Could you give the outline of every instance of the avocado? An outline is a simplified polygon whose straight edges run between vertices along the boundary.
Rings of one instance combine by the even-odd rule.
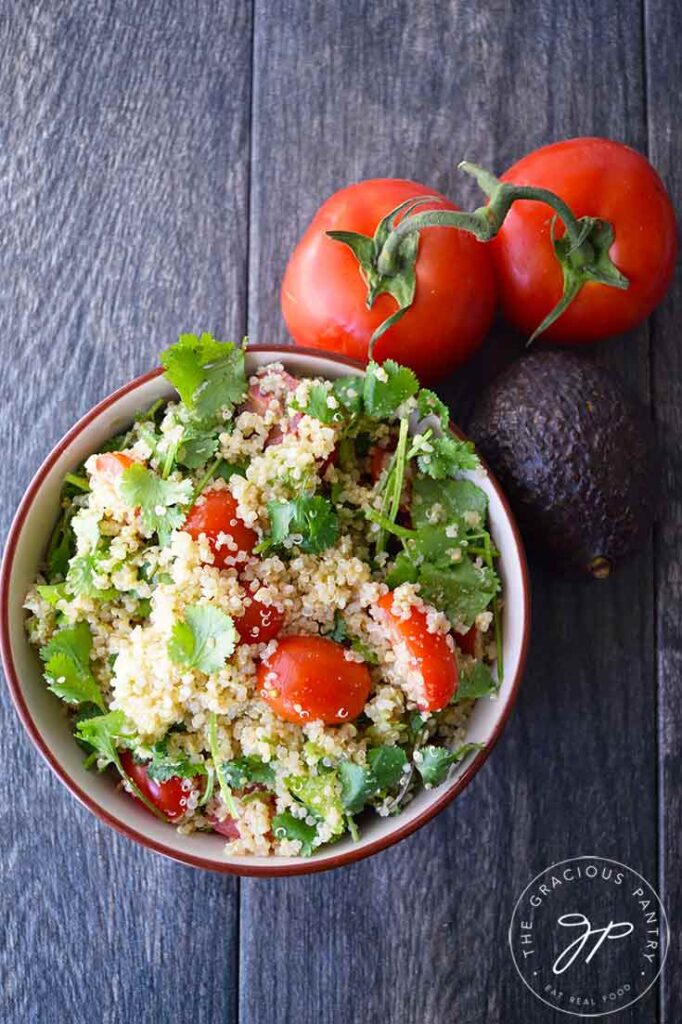
[[[476,408],[468,431],[508,495],[528,544],[559,570],[605,578],[613,565],[635,548],[652,523],[656,500],[657,462],[652,425],[643,408],[630,398],[614,374],[579,356],[563,351],[541,351],[520,359],[490,385]]]

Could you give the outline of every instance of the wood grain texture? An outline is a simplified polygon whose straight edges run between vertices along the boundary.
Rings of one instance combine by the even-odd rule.
[[[488,1024],[556,1019],[521,986],[506,949],[506,932],[515,899],[534,874],[554,861],[571,855],[598,853],[624,861],[656,878],[656,753],[652,559],[650,545],[604,587],[564,583],[534,572],[535,621],[529,670],[516,712],[497,751],[465,794],[435,822],[396,849],[336,874],[277,883],[246,882],[242,884],[240,1018],[245,1024],[386,1019],[401,1022]],[[550,139],[580,134],[607,134],[643,148],[646,142],[640,4],[604,2],[592,18],[579,3],[469,4],[462,2],[271,6],[256,0],[252,212],[249,288],[249,334],[255,340],[283,340],[276,290],[288,253],[322,199],[351,180],[382,175],[413,177],[443,190],[457,201],[470,202],[475,194],[453,169],[463,155],[501,170],[517,156]],[[503,331],[476,363],[441,388],[460,420],[481,380],[521,344]],[[647,331],[603,346],[596,357],[621,371],[642,398],[649,400]],[[621,1019],[649,1023],[658,1018],[655,993]]]
[[[682,764],[682,712],[680,704],[680,681],[682,677],[682,574],[679,567],[682,548],[682,457],[680,447],[682,432],[682,353],[680,347],[680,326],[682,314],[682,279],[679,266],[669,297],[651,319],[652,384],[653,408],[663,460],[661,515],[655,539],[655,553],[659,706],[660,779],[659,802],[661,819],[660,890],[670,920],[672,968],[663,973],[661,988],[661,1024],[672,1024],[682,1019],[682,988],[679,977],[679,953],[682,936]],[[645,5],[649,154],[678,208],[682,189],[682,142],[677,97],[682,76],[682,55],[674,40],[680,36],[680,7],[656,0]]]
[[[4,456],[0,463],[3,537],[26,484],[42,457],[78,416],[116,386],[154,364],[159,349],[185,328],[243,331],[245,325],[251,25],[250,4],[62,2],[18,2],[4,6],[0,24],[0,303]],[[234,1020],[236,997],[238,883],[171,864],[119,837],[75,804],[31,748],[2,688],[0,758],[12,783],[0,795],[3,886],[0,891],[1,1019],[9,1024],[206,1022]]]

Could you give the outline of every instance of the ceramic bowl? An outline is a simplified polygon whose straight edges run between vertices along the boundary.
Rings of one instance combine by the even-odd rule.
[[[300,874],[336,867],[369,856],[406,837],[435,816],[459,794],[482,767],[506,722],[520,686],[529,635],[529,587],[523,546],[507,501],[492,474],[476,480],[488,494],[492,535],[499,551],[504,603],[504,678],[497,698],[477,701],[466,740],[484,744],[484,748],[461,763],[443,785],[430,791],[421,791],[398,817],[383,818],[369,813],[363,821],[360,840],[354,843],[349,836],[307,858],[224,856],[224,840],[216,834],[182,835],[173,827],[157,820],[116,786],[113,776],[84,770],[82,749],[75,743],[61,702],[46,689],[38,657],[26,640],[22,603],[44,553],[58,511],[62,479],[109,438],[129,425],[138,411],[146,409],[157,399],[175,395],[159,368],[128,383],[95,406],[59,442],[36,473],[17,512],[9,534],[0,576],[0,635],[3,663],[12,699],[30,739],[69,791],[102,821],[142,845],[188,865],[228,873],[269,876]],[[292,373],[330,378],[361,371],[357,364],[343,358],[302,349],[252,346],[246,358],[248,372],[277,359]],[[59,813],[69,814],[69,805],[65,802]]]

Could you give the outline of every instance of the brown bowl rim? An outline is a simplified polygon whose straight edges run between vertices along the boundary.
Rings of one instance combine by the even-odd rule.
[[[468,768],[414,819],[396,827],[388,834],[360,848],[350,848],[334,857],[318,860],[313,857],[301,864],[288,864],[284,858],[269,865],[238,865],[178,851],[145,835],[134,827],[105,810],[71,777],[52,752],[35,723],[26,704],[11,652],[9,620],[9,589],[18,539],[29,511],[40,491],[46,476],[61,455],[92,421],[122,397],[163,373],[161,366],[135,378],[112,392],[84,414],[50,451],[31,480],[11,523],[0,571],[0,654],[11,698],[23,725],[33,743],[56,776],[79,801],[100,820],[131,840],[172,860],[189,866],[231,875],[258,877],[272,877],[300,875],[337,868],[363,859],[386,849],[415,832],[432,819],[463,791],[484,764],[503,730],[517,698],[528,650],[530,634],[530,583],[524,548],[517,524],[505,495],[493,474],[488,469],[488,475],[510,523],[522,576],[524,611],[524,626],[519,661],[506,704],[488,744],[474,758]],[[274,345],[249,345],[248,352],[298,354],[319,359],[326,359],[362,370],[364,364],[343,355],[300,346]]]

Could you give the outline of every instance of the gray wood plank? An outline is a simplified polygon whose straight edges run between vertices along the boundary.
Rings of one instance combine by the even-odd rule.
[[[17,1],[5,6],[0,23],[0,303],[4,456],[0,464],[2,535],[36,465],[68,426],[107,392],[155,363],[157,352],[182,330],[200,327],[241,336],[245,326],[251,27],[250,3],[192,4],[159,0],[142,4],[70,0]],[[9,779],[0,796],[1,829],[0,958],[3,968],[2,1019],[13,1024],[72,1022],[210,1022],[236,1019],[238,883],[172,864],[131,844],[100,824],[65,792],[31,748],[2,688],[0,758]]]
[[[658,437],[664,457],[661,515],[655,539],[655,554],[659,700],[660,776],[659,800],[661,815],[660,886],[662,899],[667,908],[671,929],[671,958],[678,958],[682,935],[682,879],[679,871],[682,858],[682,716],[679,697],[682,674],[682,629],[679,616],[682,605],[682,580],[680,570],[680,552],[682,548],[682,465],[679,440],[682,435],[682,354],[680,350],[680,326],[682,315],[682,278],[678,264],[676,279],[669,297],[651,320],[652,389]],[[677,42],[681,28],[680,8],[660,0],[645,3],[649,154],[678,208],[682,189],[682,141],[677,100],[682,80],[682,56]],[[663,974],[661,988],[661,1020],[667,1024],[682,1020],[682,985],[674,964]]]
[[[656,749],[651,545],[604,586],[564,583],[534,572],[535,622],[531,660],[517,710],[497,751],[458,803],[415,837],[374,859],[337,873],[274,883],[246,882],[242,885],[240,1017],[245,1024],[389,1019],[396,1022],[501,1022],[556,1019],[521,986],[507,953],[506,932],[516,897],[537,871],[566,856],[597,853],[623,860],[652,879],[656,877]],[[600,3],[598,17],[579,3],[490,4],[444,3],[269,4],[256,0],[252,210],[249,289],[249,334],[254,341],[284,339],[276,291],[288,254],[320,202],[349,180],[382,175],[414,177],[468,203],[474,195],[453,169],[464,155],[501,170],[524,152],[555,137],[604,133],[642,148],[646,145],[639,3]],[[602,346],[596,357],[621,370],[640,395],[648,400],[647,331]],[[478,381],[520,344],[504,332],[480,360],[443,387],[459,417]],[[622,1018],[649,1023],[657,1019],[655,994]]]

